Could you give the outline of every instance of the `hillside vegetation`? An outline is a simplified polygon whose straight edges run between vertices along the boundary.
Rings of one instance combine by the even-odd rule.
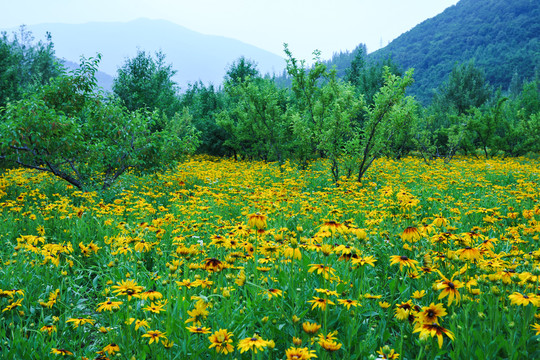
[[[483,70],[487,81],[496,88],[508,89],[514,76],[516,81],[530,80],[540,68],[540,2],[527,0],[461,0],[455,6],[451,6],[442,13],[423,22],[399,37],[383,48],[368,55],[369,61],[378,62],[390,58],[403,69],[415,68],[415,83],[410,89],[410,93],[416,95],[418,99],[425,103],[430,101],[436,87],[447,79],[455,64],[473,60],[477,66]],[[342,75],[354,58],[356,52],[337,54],[326,64],[331,67],[335,64]]]

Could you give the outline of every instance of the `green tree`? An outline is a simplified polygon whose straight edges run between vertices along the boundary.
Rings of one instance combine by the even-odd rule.
[[[161,113],[142,110],[131,112],[117,102],[109,101],[97,92],[95,74],[98,67],[100,56],[94,59],[82,60],[80,68],[71,74],[57,77],[48,85],[43,86],[34,94],[29,97],[7,105],[0,128],[3,137],[0,141],[0,153],[5,154],[6,159],[24,167],[51,173],[60,178],[83,190],[106,189],[128,169],[145,170],[155,169],[169,163],[183,153],[192,152],[198,143],[196,133],[189,123],[189,114],[177,115],[171,119],[162,119]],[[165,124],[163,131],[152,131],[153,126],[157,121]]]
[[[193,124],[200,133],[200,137],[201,143],[198,149],[198,152],[204,153],[216,156],[222,156],[226,155],[224,143],[229,137],[227,131],[218,125],[216,121],[217,114],[225,108],[226,104],[226,94],[222,91],[216,90],[213,84],[205,85],[200,81],[193,84],[189,84],[186,91],[181,95],[181,105],[188,108],[190,113],[193,118]]]
[[[416,102],[410,97],[405,97],[405,89],[413,83],[413,69],[408,70],[403,77],[398,76],[391,73],[389,68],[385,68],[384,76],[385,80],[384,85],[375,95],[373,104],[369,105],[364,105],[364,110],[367,120],[346,145],[347,153],[353,157],[352,163],[357,165],[358,181],[360,182],[369,168],[376,159],[383,155],[385,150],[396,135],[407,122],[414,118],[414,113],[416,110]]]
[[[324,117],[316,115],[317,102],[320,97],[321,89],[320,85],[327,73],[326,65],[320,59],[320,51],[313,51],[315,63],[308,71],[304,60],[298,61],[292,54],[288,48],[287,44],[284,44],[284,50],[287,56],[287,71],[292,81],[292,103],[289,110],[292,111],[292,126],[295,139],[295,150],[296,156],[299,160],[302,167],[306,167],[309,160],[314,158],[318,155],[324,155],[317,151],[319,143],[319,135],[322,129]]]
[[[61,74],[62,70],[56,60],[53,45],[50,34],[48,32],[44,41],[35,42],[32,33],[26,30],[25,26],[21,26],[18,32],[14,32],[11,38],[4,31],[0,36],[0,108],[6,106],[8,101],[15,101],[21,99],[24,93],[31,92],[35,88],[48,83],[53,78]]]
[[[385,76],[384,78],[385,67],[389,69],[390,73],[400,76],[402,76],[402,73],[397,65],[389,58],[383,61],[378,62],[368,61],[367,56],[367,50],[365,46],[356,49],[354,57],[345,75],[344,80],[349,82],[356,88],[358,92],[364,96],[366,104],[373,104],[375,94],[384,86]]]
[[[244,82],[248,79],[252,79],[260,77],[261,75],[257,68],[257,64],[254,62],[242,56],[231,64],[228,69],[225,76],[224,81],[227,84],[234,86]]]
[[[290,121],[286,112],[286,93],[284,89],[279,89],[271,79],[258,78],[252,79],[248,77],[241,82],[227,82],[225,86],[226,91],[235,101],[229,108],[218,114],[217,123],[230,134],[230,138],[223,143],[238,153],[251,158],[257,158],[269,161],[278,161],[280,166],[288,155],[291,139],[289,127]]]
[[[440,86],[435,94],[433,102],[433,106],[442,110],[445,114],[453,109],[459,115],[464,114],[471,108],[479,108],[491,98],[492,90],[490,86],[486,81],[484,73],[480,68],[476,67],[473,61],[469,62],[455,65],[450,74],[449,78],[444,84]]]
[[[179,90],[172,78],[176,73],[171,64],[166,64],[165,55],[161,52],[156,52],[155,58],[148,53],[139,50],[134,58],[126,60],[124,64],[118,71],[117,76],[113,82],[113,92],[121,100],[128,110],[133,111],[143,109],[151,111],[158,110],[163,111],[167,116],[171,117],[177,112],[181,110],[180,101],[178,95]]]

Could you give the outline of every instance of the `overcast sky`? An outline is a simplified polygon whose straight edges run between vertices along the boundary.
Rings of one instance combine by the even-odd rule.
[[[369,52],[374,51],[424,20],[440,13],[446,8],[457,3],[457,0],[188,0],[0,0],[0,28],[16,27],[22,24],[32,25],[43,23],[82,23],[94,21],[127,21],[143,17],[168,20],[204,34],[219,35],[237,39],[283,56],[283,43],[288,43],[294,57],[310,60],[312,51],[316,49],[322,50],[322,58],[330,58],[334,52],[354,49],[359,43],[366,43]]]

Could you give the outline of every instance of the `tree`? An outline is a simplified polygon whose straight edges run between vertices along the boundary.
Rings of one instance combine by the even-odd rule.
[[[113,80],[113,91],[123,103],[129,111],[139,110],[143,109],[151,111],[158,110],[163,111],[167,116],[171,117],[177,112],[181,110],[180,103],[178,96],[178,87],[172,78],[176,73],[171,64],[166,64],[165,59],[165,55],[161,52],[155,52],[155,59],[149,54],[144,51],[139,50],[134,58],[126,60],[124,64],[118,71],[117,77]]]
[[[6,159],[24,167],[51,173],[82,190],[107,189],[128,169],[145,170],[156,169],[178,158],[181,153],[193,152],[198,142],[196,133],[189,122],[189,114],[177,115],[172,118],[165,118],[157,111],[151,112],[144,110],[130,111],[116,101],[109,101],[96,91],[97,81],[95,77],[100,57],[94,59],[82,60],[80,68],[72,73],[58,77],[27,98],[8,104],[0,130],[3,136],[0,140],[0,152],[5,154]],[[165,124],[162,131],[153,131],[153,125],[158,122]]]
[[[257,68],[257,64],[254,62],[242,56],[237,60],[230,65],[227,71],[225,76],[224,83],[230,85],[235,86],[242,83],[248,79],[252,79],[260,77],[260,73]]]
[[[407,122],[414,118],[413,114],[415,111],[416,104],[411,97],[405,97],[405,89],[413,83],[413,69],[407,71],[403,78],[391,73],[389,68],[386,67],[384,74],[384,86],[374,95],[374,101],[372,105],[364,105],[364,109],[367,119],[364,125],[346,145],[347,152],[353,156],[353,163],[357,163],[358,181],[361,181],[366,172],[375,160],[381,156],[394,137]]]
[[[347,70],[344,80],[349,82],[355,87],[358,92],[364,96],[366,104],[373,104],[375,94],[384,86],[385,76],[384,78],[385,66],[393,74],[400,76],[402,76],[402,73],[396,64],[389,58],[380,62],[367,62],[367,50],[365,46],[355,49],[355,55],[350,66]]]
[[[285,91],[279,89],[271,79],[258,78],[252,79],[248,77],[241,82],[227,82],[224,89],[235,100],[228,109],[219,113],[217,123],[230,134],[230,138],[226,140],[224,144],[232,148],[237,152],[252,158],[258,158],[269,161],[278,161],[281,166],[290,148],[291,138],[289,127],[290,120],[286,112],[287,102]]]
[[[440,86],[434,97],[433,105],[447,112],[451,108],[455,109],[457,115],[465,114],[472,107],[478,108],[491,98],[492,92],[490,85],[486,81],[485,76],[483,71],[475,66],[474,61],[455,65],[450,74],[448,81]]]
[[[300,162],[301,166],[305,168],[309,160],[317,157],[317,149],[319,142],[319,136],[323,125],[321,116],[316,116],[315,111],[321,90],[320,84],[327,73],[326,65],[320,61],[320,51],[313,51],[315,63],[308,71],[304,60],[298,61],[292,54],[288,48],[287,44],[284,44],[284,50],[287,56],[287,71],[292,81],[292,103],[289,110],[293,112],[292,119],[292,127],[295,138],[295,153]]]
[[[200,137],[201,143],[198,149],[198,152],[204,153],[216,156],[222,156],[226,155],[224,143],[229,137],[228,133],[216,123],[217,114],[225,108],[226,100],[225,92],[217,90],[212,84],[206,86],[200,81],[193,84],[189,84],[186,90],[181,97],[181,106],[189,109],[189,112],[193,118],[193,124],[200,133]]]
[[[61,74],[61,69],[56,60],[51,36],[48,32],[44,41],[34,42],[34,38],[31,33],[22,25],[18,32],[13,32],[11,40],[5,31],[0,36],[0,107],[4,107],[10,101],[20,100],[25,92],[30,92],[36,87],[47,84],[53,78]]]

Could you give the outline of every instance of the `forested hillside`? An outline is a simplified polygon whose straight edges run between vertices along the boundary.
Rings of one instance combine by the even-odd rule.
[[[540,68],[540,1],[522,0],[462,0],[437,16],[423,22],[391,42],[388,46],[368,55],[368,60],[376,62],[390,58],[403,69],[415,68],[415,83],[409,91],[425,104],[430,101],[435,88],[447,79],[455,64],[473,60],[476,66],[484,70],[487,81],[496,88],[508,89],[513,78],[520,81],[530,80]],[[336,65],[338,72],[343,73],[345,68],[349,66],[356,53],[336,54],[328,65]]]

